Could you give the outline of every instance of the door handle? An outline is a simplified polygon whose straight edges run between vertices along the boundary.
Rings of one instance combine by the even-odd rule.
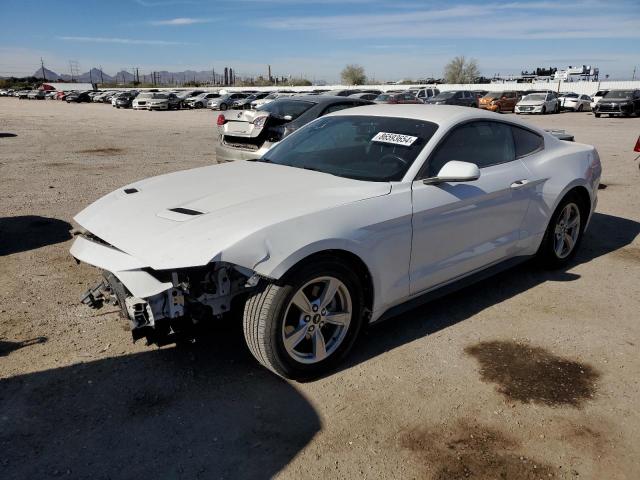
[[[528,184],[530,182],[526,179],[520,179],[522,180],[518,180],[512,183],[510,186],[512,189],[516,189],[521,188]]]

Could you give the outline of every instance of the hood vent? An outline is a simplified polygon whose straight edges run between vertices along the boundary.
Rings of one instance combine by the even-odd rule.
[[[186,215],[194,216],[199,215],[201,215],[205,212],[202,212],[186,208],[178,207],[174,208],[169,209],[169,211]]]
[[[125,190],[124,188],[124,193],[129,194],[138,193],[138,190],[135,188],[126,188]]]

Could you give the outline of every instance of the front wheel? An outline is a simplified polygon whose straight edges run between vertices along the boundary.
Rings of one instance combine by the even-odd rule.
[[[537,257],[548,267],[553,268],[560,268],[567,264],[575,254],[582,238],[586,218],[583,219],[583,213],[579,207],[580,203],[578,197],[574,194],[570,194],[562,200],[552,216],[544,236],[540,247],[537,253]]]
[[[243,320],[245,340],[252,354],[265,367],[286,378],[305,380],[319,376],[331,370],[351,349],[359,333],[362,323],[363,304],[360,282],[354,272],[337,259],[327,258],[323,261],[312,263],[298,269],[282,282],[266,282],[246,301]]]
[[[544,114],[542,115],[546,114],[547,110],[546,112],[546,106],[543,106],[541,110],[541,114]]]
[[[601,114],[599,113],[594,113],[594,115],[596,118],[600,118],[601,116]]]
[[[219,107],[221,111],[226,111],[228,108],[227,104],[223,103]]]

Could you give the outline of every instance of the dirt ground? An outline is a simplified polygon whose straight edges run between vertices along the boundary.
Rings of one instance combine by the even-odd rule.
[[[367,330],[342,369],[320,380],[304,384],[285,382],[258,366],[245,347],[239,325],[218,325],[192,346],[155,348],[132,342],[127,327],[111,307],[95,312],[77,303],[79,295],[99,277],[91,267],[75,264],[69,255],[71,216],[107,192],[140,178],[215,162],[215,115],[209,111],[150,112],[117,110],[109,106],[0,98],[0,476],[3,480],[51,477],[105,479],[135,478],[234,479],[246,478],[493,479],[640,479],[640,324],[640,173],[632,149],[640,130],[640,119],[596,119],[589,113],[570,113],[526,118],[536,125],[568,129],[580,141],[597,145],[605,169],[598,208],[578,256],[567,271],[546,272],[529,263]]]

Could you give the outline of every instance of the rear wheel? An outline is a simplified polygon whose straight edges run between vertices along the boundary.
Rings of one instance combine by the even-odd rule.
[[[583,211],[580,207],[580,198],[575,194],[569,194],[563,199],[551,218],[540,247],[537,253],[537,257],[548,267],[553,268],[559,268],[567,264],[575,254],[582,238],[586,218],[583,218]]]
[[[245,338],[250,351],[261,364],[283,377],[297,379],[310,379],[323,374],[332,369],[351,349],[361,328],[363,307],[360,283],[354,272],[342,263],[331,257],[323,261],[314,262],[299,269],[281,283],[267,282],[246,301],[243,322]]]
[[[580,105],[579,106],[577,110],[578,112],[582,112],[583,110],[583,106],[582,104]]]

